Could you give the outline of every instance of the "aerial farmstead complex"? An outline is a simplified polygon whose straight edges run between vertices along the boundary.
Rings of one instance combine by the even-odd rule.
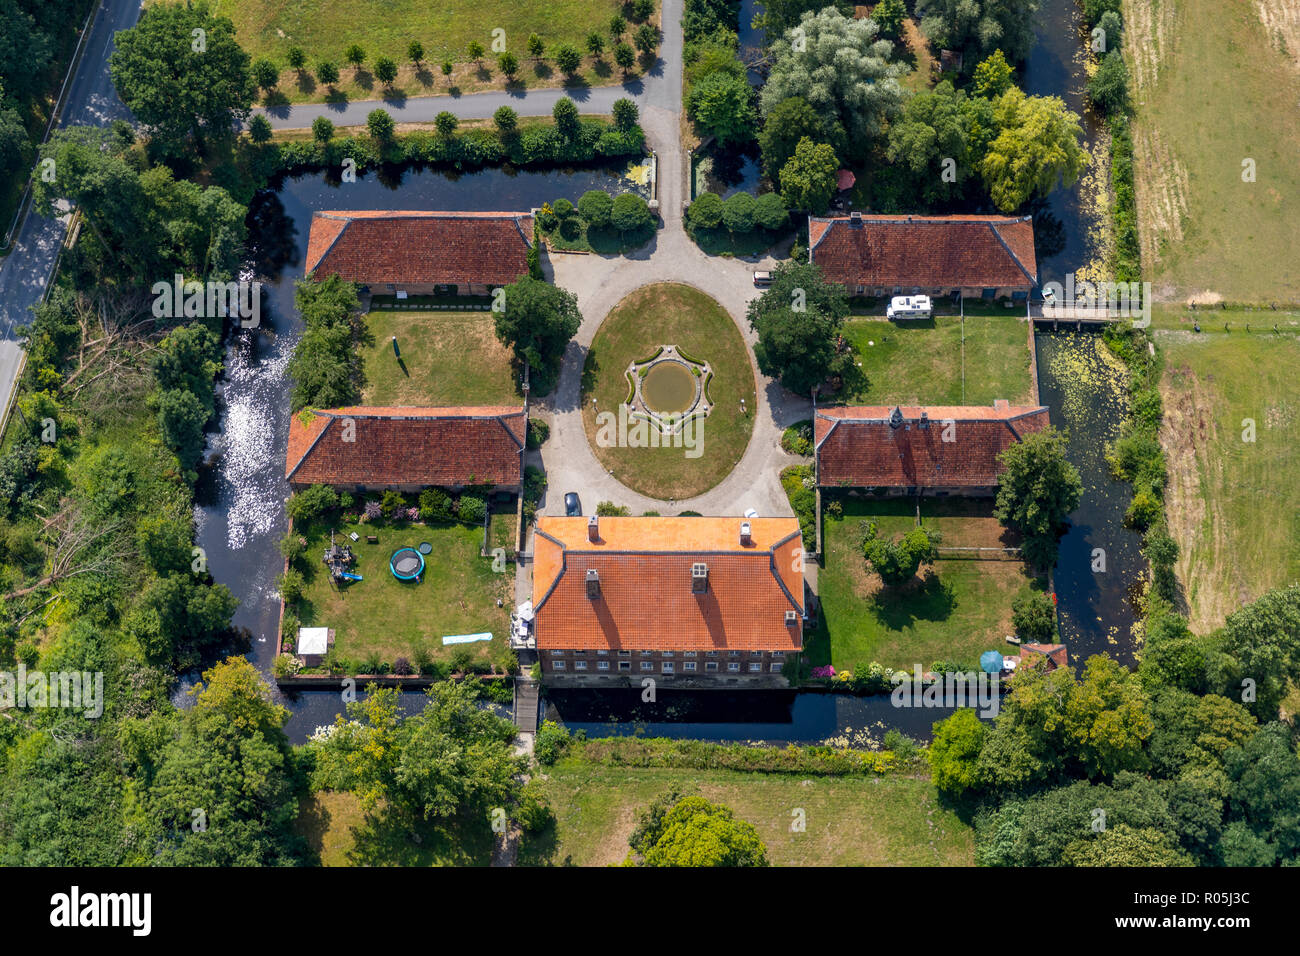
[[[511,4],[228,0],[5,0],[0,56],[0,645],[0,864],[49,866],[464,866],[883,866],[1280,868],[1300,863],[1300,481],[1300,166],[1277,161],[1299,152],[1300,48],[1293,0],[1211,8],[1206,0],[884,0],[869,5],[730,0],[543,0]]]

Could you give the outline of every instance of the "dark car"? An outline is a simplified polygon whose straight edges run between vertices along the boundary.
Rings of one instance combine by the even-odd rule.
[[[565,513],[567,517],[581,516],[582,512],[581,504],[577,493],[570,492],[565,495],[564,499]]]

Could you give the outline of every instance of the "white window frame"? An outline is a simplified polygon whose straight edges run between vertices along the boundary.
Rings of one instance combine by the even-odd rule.
[[[728,662],[728,673],[740,673],[740,663],[737,661]]]
[[[552,662],[552,670],[567,670],[567,663],[563,660],[556,660]]]
[[[697,666],[696,662],[692,661],[683,662],[683,672],[697,672]]]

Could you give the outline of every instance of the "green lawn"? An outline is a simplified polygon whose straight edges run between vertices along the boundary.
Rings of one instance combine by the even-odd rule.
[[[964,323],[960,318],[937,316],[930,321],[902,324],[880,319],[857,319],[846,322],[843,333],[854,349],[866,380],[865,387],[835,399],[850,404],[924,403],[938,405],[991,405],[995,399],[1007,399],[1013,404],[1032,403],[1028,330],[1023,319],[1006,316],[967,318]]]
[[[421,825],[417,837],[404,826],[397,826],[386,818],[382,807],[369,816],[362,810],[357,796],[349,792],[321,791],[301,800],[295,829],[324,866],[487,866],[490,862],[494,836],[486,820],[480,825],[465,822],[449,826]]]
[[[329,541],[329,527],[322,521],[307,528],[307,550],[300,562],[309,578],[301,604],[300,620],[304,626],[326,626],[336,630],[335,654],[359,666],[372,654],[389,664],[402,655],[416,664],[422,648],[431,660],[449,659],[458,646],[445,647],[440,640],[445,635],[492,632],[492,641],[467,644],[479,659],[499,663],[508,653],[508,609],[514,586],[513,565],[507,565],[508,573],[493,573],[491,559],[479,556],[484,534],[480,527],[379,522],[360,524],[339,521],[336,540],[350,545],[357,557],[354,569],[364,580],[336,588],[320,558]],[[422,581],[401,582],[389,571],[389,558],[396,549],[425,541],[433,545]],[[366,534],[378,534],[378,544],[367,544]],[[350,543],[347,533],[357,531],[361,541]],[[503,609],[495,606],[499,597],[507,602]]]
[[[930,781],[905,777],[808,777],[750,772],[608,767],[569,757],[544,771],[543,785],[556,816],[555,830],[523,841],[520,864],[593,866],[622,863],[629,850],[627,841],[643,809],[675,784],[724,804],[756,828],[774,866],[876,866],[973,865],[973,834],[954,814],[939,807]],[[806,812],[806,832],[792,832],[792,813],[798,807]]]
[[[1221,624],[1226,615],[1268,589],[1300,579],[1300,390],[1295,377],[1300,364],[1300,338],[1295,333],[1241,332],[1240,316],[1233,316],[1234,332],[1212,331],[1197,337],[1187,332],[1157,331],[1157,342],[1166,363],[1162,387],[1166,417],[1162,436],[1171,478],[1166,497],[1168,518],[1181,551],[1177,569],[1189,606],[1193,629],[1206,632]],[[1250,419],[1254,424],[1254,442],[1242,440]]]
[[[875,521],[881,536],[894,537],[915,526],[915,503],[909,500],[842,499],[843,516],[830,515],[824,499],[824,565],[819,573],[820,621],[808,648],[808,661],[815,666],[831,663],[839,670],[855,670],[876,661],[885,666],[910,670],[916,663],[927,669],[935,660],[946,660],[974,668],[982,650],[1007,648],[1003,637],[1011,632],[1011,602],[1019,594],[1029,589],[1032,578],[1019,560],[944,558],[907,585],[883,589],[879,577],[867,567],[861,547],[867,521]],[[922,499],[921,521],[944,534],[941,547],[1001,547],[1015,544],[992,515],[990,501],[967,499]]]
[[[366,382],[362,403],[370,405],[522,405],[522,397],[516,388],[509,350],[496,338],[491,312],[437,312],[381,310],[369,312],[367,322],[374,344],[362,350]],[[396,335],[401,354],[401,364],[394,357],[392,337]]]
[[[321,101],[327,99],[327,89],[313,78],[315,66],[322,58],[334,61],[342,74],[335,99],[375,99],[386,92],[372,73],[375,59],[384,54],[395,60],[401,69],[393,88],[398,94],[413,96],[505,87],[505,77],[497,68],[493,29],[503,29],[505,48],[516,55],[520,64],[515,83],[521,87],[558,86],[566,79],[548,58],[556,47],[569,42],[586,55],[585,38],[596,31],[607,41],[605,55],[599,60],[585,55],[577,83],[595,85],[621,82],[622,74],[609,51],[608,23],[615,13],[623,12],[621,0],[549,0],[545,3],[518,3],[511,0],[450,0],[434,4],[423,0],[354,0],[345,4],[332,0],[216,0],[215,8],[235,23],[238,42],[255,58],[265,55],[282,68],[281,83],[273,98],[281,102]],[[354,42],[360,44],[368,56],[359,74],[343,60],[344,50]],[[287,52],[294,45],[307,53],[308,72],[301,76],[288,69]],[[538,65],[527,53],[527,38],[534,32],[543,37],[547,59]],[[417,72],[407,58],[407,47],[416,38],[426,48],[423,68]],[[480,63],[471,62],[467,52],[470,41],[478,41],[487,52]],[[448,59],[457,67],[451,78],[443,76],[440,65]],[[628,18],[627,43],[638,24]],[[645,65],[639,61],[634,73],[640,73]],[[658,10],[651,21],[659,22]]]
[[[595,456],[619,481],[641,493],[661,500],[689,498],[717,485],[742,457],[752,432],[755,386],[747,348],[733,319],[713,298],[689,286],[659,283],[633,292],[610,313],[595,336],[583,375],[583,418]],[[699,429],[703,447],[698,457],[688,458],[683,447],[598,447],[596,412],[616,412],[630,389],[624,373],[630,363],[646,359],[661,345],[675,345],[690,358],[710,364],[714,374],[706,390],[715,406]]]
[[[1134,127],[1136,187],[1144,273],[1158,297],[1169,299],[1203,296],[1207,300],[1294,302],[1300,300],[1300,258],[1289,252],[1300,246],[1300,113],[1295,107],[1300,100],[1300,34],[1294,18],[1295,5],[1246,3],[1227,6],[1208,0],[1124,0],[1125,55],[1129,62],[1137,114]],[[1254,182],[1243,181],[1243,160],[1254,160]],[[1261,8],[1269,9],[1275,22],[1266,27],[1261,21]],[[1288,24],[1282,15],[1285,7],[1293,15]]]

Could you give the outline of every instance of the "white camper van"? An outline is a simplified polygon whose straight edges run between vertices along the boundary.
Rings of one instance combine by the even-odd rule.
[[[887,309],[887,319],[926,319],[931,317],[932,313],[931,301],[929,296],[922,295],[893,297]]]

